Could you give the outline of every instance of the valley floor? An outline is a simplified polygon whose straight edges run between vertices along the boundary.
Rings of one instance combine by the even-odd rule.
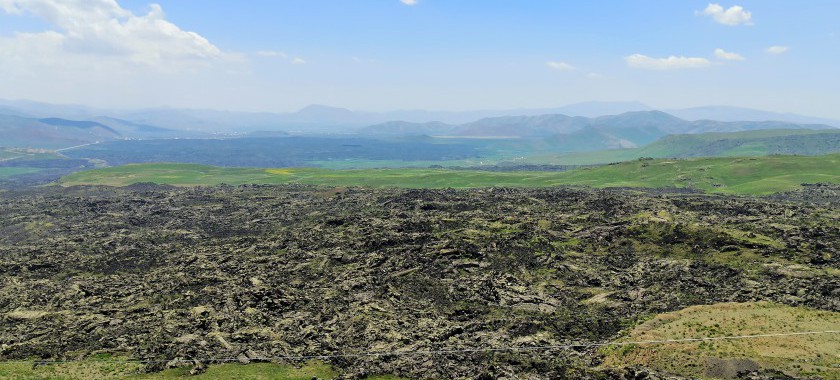
[[[423,169],[414,168],[388,169],[337,170],[306,168],[261,169],[257,168],[225,168],[201,165],[156,163],[150,164],[134,164],[80,172],[62,178],[59,182],[64,186],[83,185],[126,186],[135,183],[151,183],[181,186],[260,184],[285,184],[289,183],[334,186],[353,186],[429,188],[532,187],[544,187],[562,185],[582,185],[598,187],[664,187],[700,190],[711,193],[748,194],[767,194],[798,189],[802,183],[840,183],[840,154],[818,156],[780,156],[724,158],[674,159],[642,159],[595,167],[587,167],[563,172],[517,171],[504,172],[475,170]]]

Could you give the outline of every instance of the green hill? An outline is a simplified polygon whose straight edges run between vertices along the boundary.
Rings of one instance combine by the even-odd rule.
[[[664,136],[648,145],[635,149],[621,149],[555,154],[544,154],[526,158],[522,163],[580,165],[599,164],[631,160],[643,157],[664,158],[713,157],[763,156],[775,154],[798,155],[820,155],[840,152],[840,130],[836,129],[811,130],[807,129],[770,129],[738,132],[718,133],[684,134]]]
[[[607,347],[603,350],[606,354],[605,366],[627,365],[634,364],[691,377],[712,378],[734,378],[739,371],[769,368],[799,375],[814,375],[827,379],[840,379],[837,352],[840,352],[840,341],[836,333],[804,335],[772,336],[752,339],[722,339],[687,343],[679,342],[660,344],[628,344]],[[728,303],[694,306],[675,312],[662,314],[634,328],[621,342],[632,342],[672,340],[700,337],[738,336],[793,332],[835,331],[840,325],[840,313],[764,302],[751,303]],[[807,361],[798,360],[804,357],[814,358]]]
[[[112,128],[98,122],[69,120],[57,118],[36,119],[5,115],[0,115],[0,147],[23,147],[55,149],[99,141],[107,141],[121,139],[122,135]]]
[[[651,157],[700,157],[723,156],[757,156],[775,154],[817,155],[837,152],[840,148],[840,130],[803,130],[763,130],[728,133],[711,133],[688,135],[674,135],[666,136],[651,144],[639,150],[639,155]]]
[[[122,186],[147,182],[185,186],[228,184],[271,184],[294,183],[319,185],[424,188],[467,188],[496,186],[519,187],[537,187],[561,185],[584,185],[596,187],[665,187],[694,188],[714,193],[764,194],[795,189],[802,183],[840,183],[840,154],[819,156],[776,156],[741,158],[709,158],[680,160],[666,159],[645,159],[591,168],[586,168],[565,172],[493,172],[472,170],[422,169],[382,169],[334,170],[311,168],[262,169],[252,168],[226,168],[189,164],[135,164],[75,173],[63,178],[59,181],[63,186],[80,185],[99,185]]]

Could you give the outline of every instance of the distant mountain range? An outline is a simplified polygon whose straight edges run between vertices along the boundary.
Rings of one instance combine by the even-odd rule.
[[[488,138],[495,137],[541,139],[544,146],[551,150],[568,152],[641,147],[667,135],[718,132],[732,132],[767,129],[827,129],[840,123],[823,119],[730,107],[707,107],[661,112],[636,102],[591,102],[550,109],[460,112],[404,111],[382,113],[358,112],[340,108],[314,105],[293,113],[260,113],[167,109],[124,111],[99,110],[81,106],[57,105],[27,101],[0,101],[0,146],[17,146],[47,148],[57,148],[100,141],[130,139],[208,137],[214,132],[229,135],[276,136],[286,133],[351,133],[374,137],[401,137],[434,136]],[[673,114],[688,115],[683,119]],[[691,120],[703,116],[715,117]],[[744,119],[732,121],[736,116]],[[488,114],[494,116],[476,118]]]
[[[210,132],[233,132],[244,133],[263,130],[272,131],[327,132],[347,132],[357,128],[394,121],[417,123],[439,122],[449,124],[464,124],[482,119],[509,116],[567,115],[591,118],[608,115],[617,115],[629,112],[652,111],[653,107],[637,102],[583,102],[555,108],[463,111],[442,111],[406,110],[387,112],[363,112],[321,105],[310,105],[296,112],[284,113],[248,112],[159,108],[138,110],[106,110],[74,105],[58,105],[29,101],[0,100],[0,114],[23,117],[38,118],[55,117],[74,120],[92,120],[103,115],[133,123],[171,129]],[[737,107],[712,106],[695,108],[662,110],[683,120],[750,121],[780,121],[799,124],[823,124],[840,127],[840,121],[786,113],[778,113]]]
[[[412,136],[431,135],[453,137],[493,137],[543,139],[552,150],[570,152],[641,147],[668,135],[779,129],[796,130],[812,130],[835,129],[831,126],[820,124],[801,124],[773,121],[747,121],[727,122],[706,120],[688,121],[660,111],[640,111],[592,118],[562,115],[510,116],[483,119],[465,124],[390,122],[374,125],[360,129],[360,133],[373,136]]]
[[[75,121],[57,118],[50,118],[38,119],[15,116],[0,115],[0,146],[5,146],[57,148],[84,144],[92,142],[113,140],[121,138],[119,132],[105,125],[90,121]]]
[[[54,117],[46,118],[34,118],[0,114],[0,147],[31,147],[55,149],[90,143],[135,138],[153,138],[186,137],[193,134],[106,117],[98,117],[91,120],[72,120]]]

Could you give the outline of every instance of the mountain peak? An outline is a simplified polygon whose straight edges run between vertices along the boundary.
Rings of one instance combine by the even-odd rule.
[[[354,113],[350,110],[345,108],[335,107],[325,105],[317,104],[313,104],[302,108],[295,113],[300,114],[312,114],[335,113]]]

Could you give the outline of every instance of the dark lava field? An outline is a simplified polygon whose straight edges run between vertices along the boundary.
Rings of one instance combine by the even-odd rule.
[[[410,378],[641,378],[642,368],[614,369],[600,367],[602,353],[584,344],[610,342],[645,318],[690,306],[723,302],[766,301],[840,312],[840,186],[809,186],[800,191],[767,197],[714,196],[670,190],[560,188],[526,189],[425,190],[265,186],[177,188],[151,185],[124,187],[53,187],[0,193],[0,359],[82,359],[97,353],[112,353],[138,359],[162,360],[147,364],[147,372],[164,369],[169,359],[194,359],[197,368],[218,358],[234,358],[243,362],[266,360],[295,363],[298,356],[376,353],[386,354],[336,357],[325,360],[349,379],[383,372]],[[556,349],[490,351],[486,349],[570,345]],[[477,350],[431,353],[424,351]]]

